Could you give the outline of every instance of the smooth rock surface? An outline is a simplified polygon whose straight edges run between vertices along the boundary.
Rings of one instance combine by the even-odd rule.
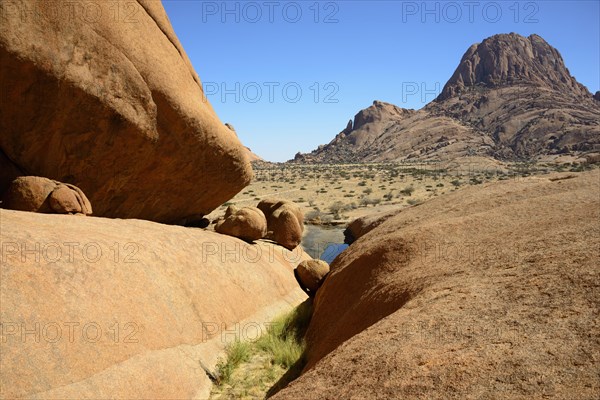
[[[198,229],[163,225],[143,220],[116,220],[92,217],[80,218],[70,216],[39,214],[0,209],[2,256],[0,288],[2,332],[1,351],[0,397],[8,399],[27,397],[55,399],[148,398],[180,399],[208,397],[211,383],[203,368],[212,370],[225,343],[235,338],[252,339],[274,317],[307,299],[294,278],[293,269],[300,261],[310,258],[299,249],[290,252],[274,244],[260,241],[252,246],[236,238]]]
[[[600,170],[574,174],[557,174],[473,186],[404,210],[357,240],[332,263],[330,273],[314,299],[314,312],[308,331],[308,364],[302,376],[276,395],[274,399],[391,398],[560,398],[595,398],[600,390],[597,355],[600,351],[600,297],[600,273],[598,267],[600,241]]]

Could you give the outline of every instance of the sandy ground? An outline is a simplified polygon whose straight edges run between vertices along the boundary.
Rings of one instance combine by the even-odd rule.
[[[229,203],[239,206],[255,206],[262,199],[272,197],[284,198],[295,202],[303,208],[306,217],[304,222],[316,224],[344,224],[356,218],[376,212],[407,207],[441,195],[453,192],[469,186],[500,180],[518,180],[531,175],[541,175],[556,171],[568,171],[582,169],[578,165],[548,163],[542,164],[505,164],[494,160],[477,157],[471,157],[443,163],[411,164],[388,163],[335,165],[309,164],[263,164],[254,166],[255,177],[251,184],[229,201],[208,216],[212,220],[222,216]]]

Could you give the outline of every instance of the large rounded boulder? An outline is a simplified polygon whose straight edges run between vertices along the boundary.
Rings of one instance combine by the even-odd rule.
[[[257,240],[263,238],[267,233],[267,221],[262,211],[255,207],[244,207],[236,211],[229,212],[228,208],[229,215],[215,225],[215,231],[219,233],[240,238],[244,240],[251,241]]]
[[[284,247],[291,250],[295,248],[301,243],[304,226],[303,227],[304,215],[298,206],[292,202],[286,200],[276,199],[266,199],[259,202],[258,207],[265,214],[268,226],[268,236],[273,240]]]
[[[245,150],[234,133],[221,122],[204,96],[201,82],[176,36],[160,1],[134,0],[127,2],[88,2],[81,0],[66,2],[43,2],[36,0],[14,0],[2,5],[2,22],[0,26],[0,68],[2,101],[0,109],[0,161],[3,171],[0,177],[0,194],[18,175],[36,175],[74,184],[84,191],[94,205],[96,216],[136,218],[175,223],[205,215],[232,197],[251,181],[252,171]]]
[[[329,264],[322,260],[313,259],[311,260],[304,260],[296,267],[295,274],[299,282],[303,289],[308,289],[310,295],[314,295],[322,284],[330,270]]]
[[[24,211],[46,213],[71,214],[83,214],[88,215],[92,214],[92,208],[91,204],[84,193],[76,186],[55,181],[46,178],[33,176],[18,177],[10,184],[2,199],[2,208]]]

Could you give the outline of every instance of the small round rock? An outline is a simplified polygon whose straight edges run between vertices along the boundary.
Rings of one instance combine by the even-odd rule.
[[[313,293],[317,291],[322,284],[327,274],[329,273],[330,269],[329,265],[325,261],[313,259],[302,261],[297,267],[297,272],[298,278],[301,284],[302,285]]]

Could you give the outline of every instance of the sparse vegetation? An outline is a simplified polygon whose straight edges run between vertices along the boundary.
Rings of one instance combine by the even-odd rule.
[[[406,196],[411,196],[413,193],[415,189],[411,186],[410,186],[401,190],[400,193]]]
[[[246,342],[235,341],[226,347],[226,359],[219,362],[217,366],[216,376],[218,377],[218,383],[221,385],[229,382],[233,372],[241,363],[249,360],[250,356],[250,344]]]
[[[312,304],[308,299],[289,313],[281,316],[270,323],[263,335],[253,342],[245,342],[235,341],[226,348],[226,358],[218,363],[216,373],[217,381],[211,394],[211,398],[235,398],[244,397],[263,398],[267,395],[273,394],[299,375],[305,363],[304,355],[305,347],[304,336],[312,314]]]
[[[255,167],[256,180],[241,193],[208,218],[214,219],[222,215],[227,206],[233,204],[240,206],[254,206],[262,199],[270,197],[280,197],[301,203],[307,208],[305,212],[318,207],[319,215],[307,215],[307,222],[317,224],[340,223],[374,212],[373,208],[404,207],[411,205],[410,198],[416,198],[422,202],[434,197],[457,190],[462,187],[497,180],[521,179],[525,176],[545,174],[556,171],[568,171],[577,172],[599,167],[589,163],[549,164],[517,163],[501,165],[470,165],[457,166],[450,170],[440,167],[434,163],[399,163],[314,165],[300,164],[277,164]],[[354,206],[347,204],[352,201]]]

